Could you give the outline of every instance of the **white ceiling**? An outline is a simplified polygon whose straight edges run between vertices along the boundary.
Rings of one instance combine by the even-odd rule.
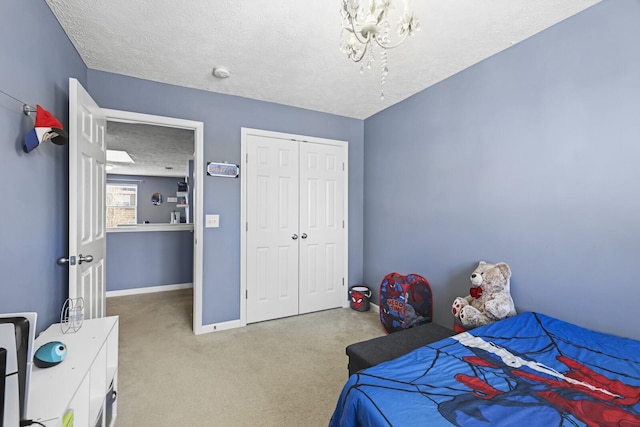
[[[397,49],[389,51],[389,76],[386,83],[384,100],[380,100],[380,75],[377,62],[372,69],[360,74],[360,65],[352,62],[340,51],[340,0],[192,0],[188,1],[152,0],[45,0],[48,4],[89,68],[187,87],[261,100],[354,118],[364,119],[594,4],[600,0],[413,0],[412,5],[421,22],[421,30]],[[222,80],[213,77],[212,68],[221,65],[228,67],[232,77]]]

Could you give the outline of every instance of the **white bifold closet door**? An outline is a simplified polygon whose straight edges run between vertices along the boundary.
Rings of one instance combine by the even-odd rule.
[[[247,323],[256,322],[333,308],[341,307],[345,296],[344,264],[346,255],[345,222],[345,171],[346,145],[309,142],[261,135],[249,134],[246,141],[247,162],[245,174],[247,180],[246,195],[246,231]]]
[[[300,159],[299,182],[300,206],[299,227],[302,234],[299,243],[299,314],[307,313],[341,306],[344,294],[343,281],[344,234],[344,206],[343,169],[344,159],[341,155],[342,148],[330,145],[309,143],[300,143],[299,148]]]

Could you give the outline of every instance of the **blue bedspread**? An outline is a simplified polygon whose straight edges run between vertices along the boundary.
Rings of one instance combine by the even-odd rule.
[[[350,377],[339,398],[330,426],[491,426],[640,426],[640,342],[592,331],[537,313],[525,313],[425,346],[397,359],[367,369]]]

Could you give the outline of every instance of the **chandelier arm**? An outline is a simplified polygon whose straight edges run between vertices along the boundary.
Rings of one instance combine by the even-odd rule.
[[[358,57],[357,58],[351,57],[352,61],[356,62],[357,63],[361,62],[366,54],[367,51],[369,46],[369,43],[365,43],[364,46],[364,48],[361,55]]]
[[[349,19],[349,21],[352,31],[352,35],[353,33],[355,37],[358,42],[365,45],[368,44],[371,38],[371,34],[368,34],[367,38],[363,40],[360,37],[361,34],[357,31],[356,30],[355,26],[354,19]]]
[[[381,48],[386,49],[393,49],[401,45],[406,39],[408,35],[408,32],[405,32],[401,39],[394,44],[390,45],[386,44],[383,44],[379,41],[377,36],[372,37],[375,41]]]

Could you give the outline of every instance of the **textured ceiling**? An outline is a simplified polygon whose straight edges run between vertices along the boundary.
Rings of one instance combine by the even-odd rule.
[[[113,168],[107,172],[110,174],[150,176],[181,177],[186,175],[188,161],[194,157],[194,132],[189,130],[141,124],[124,123],[109,121],[107,125],[107,134],[106,141],[108,150],[125,150],[136,163],[131,164],[125,163],[108,162]]]
[[[340,51],[341,20],[339,16],[340,0],[252,0],[191,0],[187,1],[127,0],[45,0],[48,4],[89,68],[199,89],[267,101],[350,117],[364,119],[594,4],[600,0],[413,0],[412,5],[421,22],[421,30],[397,49],[389,51],[389,75],[385,87],[385,98],[381,101],[379,62],[361,74],[360,65],[352,62]],[[213,77],[212,68],[221,65],[228,67],[232,76],[223,80]]]

